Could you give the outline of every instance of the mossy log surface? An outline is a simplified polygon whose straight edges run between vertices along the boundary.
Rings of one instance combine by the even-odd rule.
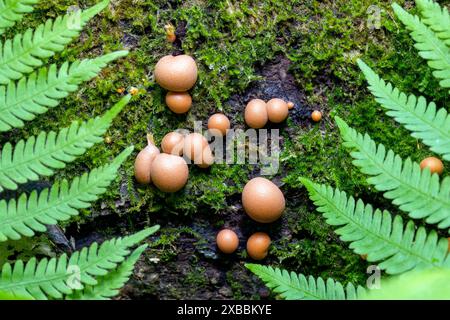
[[[257,165],[215,165],[206,171],[192,166],[187,187],[175,194],[166,195],[149,186],[143,187],[136,184],[133,177],[133,158],[128,159],[121,170],[120,178],[96,204],[76,219],[57,227],[49,228],[48,234],[32,239],[1,245],[0,262],[22,257],[26,259],[33,253],[52,255],[80,248],[93,242],[140,229],[147,225],[160,224],[163,229],[149,241],[150,246],[137,264],[133,277],[121,292],[120,299],[205,299],[274,298],[261,282],[245,270],[244,263],[250,261],[245,252],[245,240],[255,231],[267,231],[274,240],[268,258],[262,262],[306,274],[358,284],[365,284],[367,263],[340,240],[315,209],[297,178],[302,176],[338,187],[378,207],[390,209],[394,214],[399,211],[367,184],[363,175],[352,165],[350,156],[343,148],[332,116],[339,115],[355,128],[368,133],[378,142],[390,147],[401,156],[419,160],[432,153],[384,113],[367,91],[364,79],[355,62],[360,56],[381,75],[405,91],[433,98],[439,106],[448,106],[448,94],[438,86],[425,62],[418,55],[406,31],[394,17],[389,1],[369,0],[295,1],[206,1],[112,0],[109,8],[87,26],[80,39],[49,62],[57,62],[91,57],[125,48],[130,50],[129,56],[110,65],[95,79],[67,98],[61,106],[50,111],[22,129],[14,130],[0,138],[2,144],[6,141],[14,142],[44,130],[54,130],[76,119],[87,119],[100,114],[121,96],[117,89],[135,87],[141,92],[114,122],[104,141],[58,174],[57,178],[74,176],[108,161],[128,145],[136,145],[136,153],[146,145],[146,132],[151,132],[158,143],[167,132],[180,128],[192,129],[194,121],[203,121],[205,127],[209,114],[226,112],[235,128],[244,129],[243,109],[250,98],[268,99],[278,97],[294,102],[296,106],[286,123],[276,126],[282,135],[280,169],[271,179],[283,190],[287,201],[286,213],[281,220],[271,225],[260,225],[251,221],[242,210],[240,194],[246,182],[260,173]],[[199,80],[192,92],[194,104],[188,115],[176,116],[164,104],[165,91],[154,82],[153,67],[160,57],[172,53],[184,53],[194,56],[199,66]],[[43,0],[38,8],[6,36],[66,12],[73,2],[68,0]],[[238,252],[230,256],[221,255],[215,247],[215,235],[223,226],[236,229],[241,241]],[[176,28],[177,41],[173,44],[166,41],[164,26],[171,22]],[[321,109],[325,117],[318,125],[310,120],[310,112]],[[45,180],[23,188],[46,187],[51,181]],[[401,5],[415,12],[412,1],[397,1]],[[79,0],[79,7],[93,5],[93,1]],[[376,11],[380,12],[378,25]]]

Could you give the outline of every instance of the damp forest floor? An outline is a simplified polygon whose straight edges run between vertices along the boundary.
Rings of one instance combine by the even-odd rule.
[[[0,263],[19,257],[26,259],[33,253],[49,256],[78,249],[93,242],[133,232],[154,224],[160,224],[162,229],[148,240],[149,247],[137,264],[132,277],[117,299],[271,299],[276,297],[243,266],[250,261],[245,252],[245,240],[255,231],[267,231],[273,240],[268,258],[261,263],[311,275],[364,285],[368,263],[355,254],[338,237],[315,209],[298,177],[304,177],[337,187],[378,207],[398,213],[397,209],[368,185],[363,174],[351,164],[351,157],[343,147],[333,116],[338,115],[359,131],[369,133],[374,140],[387,146],[403,157],[417,161],[431,154],[426,148],[388,117],[370,95],[362,75],[354,62],[361,57],[382,76],[404,91],[433,98],[439,106],[448,106],[448,95],[438,85],[426,64],[418,55],[406,31],[394,17],[388,1],[369,0],[299,1],[194,0],[180,1],[132,0],[112,0],[109,8],[90,23],[80,37],[63,53],[57,55],[51,62],[91,57],[125,48],[130,50],[128,57],[112,64],[95,79],[67,98],[61,106],[52,110],[25,128],[15,130],[1,141],[17,141],[44,130],[55,130],[77,119],[86,119],[101,114],[121,96],[117,89],[137,87],[140,93],[116,119],[107,134],[105,140],[58,174],[56,178],[71,177],[105,163],[129,145],[136,145],[135,154],[146,145],[146,132],[151,132],[158,143],[167,132],[180,128],[193,129],[193,121],[203,121],[204,128],[209,115],[221,111],[229,117],[234,128],[245,129],[242,110],[251,98],[267,99],[278,97],[294,102],[296,106],[287,121],[279,126],[281,138],[280,169],[270,179],[280,187],[286,198],[286,211],[282,219],[271,225],[259,225],[248,218],[241,207],[240,194],[246,182],[260,173],[257,165],[214,165],[206,171],[191,166],[189,182],[183,190],[174,194],[163,194],[151,186],[138,186],[133,179],[133,157],[129,158],[120,171],[120,177],[91,209],[85,210],[81,216],[53,228],[39,237],[3,244],[0,250]],[[160,57],[172,53],[185,53],[193,56],[199,65],[199,80],[191,93],[195,104],[187,115],[173,115],[164,104],[164,92],[153,80],[153,67]],[[74,2],[67,0],[46,0],[17,27],[22,30],[64,13]],[[237,254],[223,256],[215,247],[215,235],[223,227],[233,228],[241,238]],[[173,44],[166,42],[164,27],[169,22],[176,27],[177,41]],[[308,115],[315,109],[323,111],[324,117],[320,123],[312,123]],[[374,10],[380,9],[379,25],[370,23]],[[414,12],[414,2],[398,0],[399,4]],[[79,7],[93,5],[93,1],[79,0]],[[42,180],[32,186],[46,186],[52,181]],[[448,6],[449,1],[439,1]]]

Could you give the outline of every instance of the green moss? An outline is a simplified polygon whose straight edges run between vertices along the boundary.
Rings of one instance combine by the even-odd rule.
[[[236,265],[235,267],[226,273],[226,283],[231,289],[233,296],[231,297],[235,300],[259,299],[260,298],[259,294],[253,284],[248,277],[248,270],[242,265]]]
[[[180,235],[180,231],[169,228],[167,228],[162,230],[161,234],[159,236],[156,240],[151,242],[150,247],[152,251],[158,254],[158,258],[163,262],[169,261],[173,259],[177,254],[176,249],[174,244]]]
[[[208,279],[205,272],[205,268],[201,267],[196,267],[187,272],[184,279],[182,281],[183,285],[187,287],[191,287],[193,291],[196,288],[204,286],[208,284]]]
[[[233,299],[238,300],[245,299],[246,297],[243,293],[244,286],[243,285],[239,280],[235,278],[235,273],[231,271],[229,271],[226,276],[227,282],[230,286],[232,290],[233,294]]]

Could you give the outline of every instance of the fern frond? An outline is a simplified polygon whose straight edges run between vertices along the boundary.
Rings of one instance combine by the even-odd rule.
[[[26,263],[19,260],[12,265],[8,263],[3,266],[0,275],[0,291],[4,292],[11,295],[32,299],[44,300],[50,298],[55,298],[59,299],[66,295],[70,295],[75,290],[82,290],[84,285],[89,285],[94,286],[99,282],[94,278],[107,275],[109,271],[115,269],[130,253],[129,249],[149,236],[158,230],[160,226],[156,226],[144,230],[130,236],[105,241],[100,246],[96,243],[92,244],[89,248],[84,248],[80,251],[76,252],[69,258],[65,254],[58,258],[53,258],[49,260],[45,258],[39,261],[35,257]]]
[[[124,151],[108,165],[92,170],[89,174],[85,173],[80,177],[76,177],[70,184],[66,179],[60,183],[56,183],[49,189],[45,189],[39,193],[35,189],[30,195],[22,194],[17,201],[14,199],[8,201],[4,200],[0,200],[0,241],[17,240],[24,236],[30,237],[34,235],[35,231],[42,232],[46,231],[46,225],[53,225],[68,219],[72,216],[78,215],[78,209],[87,208],[99,197],[116,177],[119,167],[127,157],[131,154],[133,147],[129,147]]]
[[[350,282],[344,290],[342,284],[330,278],[326,282],[320,277],[316,279],[311,276],[307,278],[302,274],[298,274],[272,267],[255,264],[246,264],[245,266],[256,275],[271,289],[275,292],[280,294],[284,299],[291,300],[354,300],[364,293],[365,289],[359,286],[356,289]]]
[[[410,220],[404,227],[402,218],[399,214],[393,219],[388,211],[373,210],[372,206],[366,205],[360,200],[356,201],[353,197],[347,197],[346,193],[337,189],[335,190],[329,186],[316,184],[304,178],[299,178],[306,188],[318,211],[322,213],[329,225],[341,227],[335,231],[340,236],[341,240],[351,242],[350,247],[358,254],[367,254],[367,260],[373,262],[383,261],[377,266],[390,274],[398,274],[413,269],[419,269],[444,266],[450,267],[450,259],[447,259],[448,241],[444,238],[439,239],[437,233],[433,230],[428,235],[423,226],[416,230],[414,223]]]
[[[369,300],[450,300],[450,283],[448,280],[450,277],[450,269],[444,268],[434,268],[430,269],[417,271],[413,271],[388,279],[383,279],[382,282],[381,288],[377,290],[370,290],[362,299]]]
[[[97,278],[97,285],[91,286],[86,286],[83,290],[79,290],[66,297],[67,300],[106,300],[117,295],[121,289],[129,279],[133,271],[134,267],[140,256],[149,245],[144,244],[139,247],[123,262],[116,269],[111,271],[104,276]]]
[[[435,70],[433,74],[437,79],[441,80],[440,85],[444,88],[450,88],[450,49],[441,39],[416,16],[412,15],[406,11],[400,6],[395,3],[392,6],[397,16],[410,31],[410,35],[416,42],[415,46],[418,51],[420,56],[428,61],[428,65]]]
[[[33,11],[33,6],[41,0],[0,0],[0,35],[4,33],[7,28],[14,26],[16,22],[20,21],[25,13],[29,13]]]
[[[416,4],[420,11],[423,17],[422,21],[432,29],[440,39],[441,39],[450,47],[450,15],[448,9],[444,6],[442,7],[437,3],[431,0],[416,0]]]
[[[96,5],[83,11],[79,11],[59,17],[54,20],[48,20],[36,28],[35,30],[29,29],[23,34],[17,34],[13,40],[7,40],[0,45],[0,84],[7,85],[12,80],[18,80],[25,74],[31,73],[33,69],[42,65],[42,59],[48,58],[52,56],[57,52],[62,51],[67,44],[77,37],[82,29],[90,19],[104,9],[108,4],[110,0],[104,0]]]
[[[30,300],[23,297],[15,296],[14,296],[0,291],[0,300]]]
[[[102,141],[101,137],[110,126],[114,118],[130,100],[131,96],[128,95],[123,98],[112,108],[101,117],[97,117],[86,122],[73,122],[71,126],[63,129],[57,134],[52,131],[48,133],[42,132],[36,137],[29,138],[26,142],[23,140],[19,141],[14,148],[9,142],[3,148],[0,155],[0,191],[7,189],[16,190],[19,184],[38,180],[39,176],[49,176],[53,174],[55,169],[60,169],[65,167],[66,163],[73,161],[82,154],[95,143]]]
[[[127,55],[128,51],[119,51],[94,59],[87,59],[70,64],[66,61],[58,71],[56,65],[52,65],[49,69],[44,68],[32,74],[27,78],[22,78],[17,84],[11,81],[7,87],[3,86],[0,87],[0,132],[24,126],[24,121],[29,121],[34,119],[36,115],[44,113],[50,108],[56,107],[59,103],[61,99],[65,98],[68,94],[78,89],[78,85],[93,78],[110,62],[123,56]]]
[[[368,66],[363,61],[358,60],[359,66],[368,81],[370,90],[375,97],[377,102],[381,104],[387,110],[387,115],[392,117],[406,128],[412,132],[412,136],[423,141],[434,152],[442,155],[444,159],[450,161],[450,116],[443,107],[436,112],[436,106],[434,102],[427,104],[426,100],[422,96],[417,99],[414,95],[407,96],[389,83],[387,83],[382,79]]]
[[[339,127],[344,142],[344,146],[352,150],[351,155],[354,159],[353,164],[360,168],[362,172],[371,176],[367,181],[374,186],[379,191],[385,191],[384,196],[389,199],[402,210],[408,213],[411,218],[418,219],[426,219],[426,222],[432,224],[438,224],[438,227],[444,229],[450,227],[450,177],[444,178],[440,184],[438,174],[431,175],[429,169],[421,170],[419,164],[413,162],[408,158],[405,162],[390,149],[387,153],[385,148],[382,144],[378,145],[366,134],[364,136],[348,126],[341,118],[335,117],[336,121]]]

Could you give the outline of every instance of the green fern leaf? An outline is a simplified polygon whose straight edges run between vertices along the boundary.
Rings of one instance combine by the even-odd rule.
[[[4,33],[7,28],[14,26],[16,22],[20,21],[25,13],[29,13],[33,11],[33,6],[39,2],[39,0],[0,0],[0,35]]]
[[[410,14],[397,4],[395,2],[392,6],[397,16],[410,31],[411,36],[416,42],[415,46],[419,53],[420,56],[428,61],[428,65],[435,70],[433,74],[437,79],[441,80],[440,85],[444,88],[450,88],[450,49],[441,39],[416,16]]]
[[[42,66],[42,59],[48,58],[52,56],[57,52],[62,51],[67,44],[77,37],[82,29],[90,19],[104,9],[108,4],[110,0],[105,0],[86,10],[68,14],[53,21],[49,20],[44,24],[38,26],[35,30],[29,29],[23,34],[17,34],[13,40],[6,40],[0,47],[0,84],[7,85],[12,80],[18,80],[25,74],[31,73],[35,68]]]
[[[71,126],[63,129],[57,134],[53,131],[49,133],[43,132],[36,137],[29,138],[26,142],[22,139],[14,148],[9,142],[4,146],[0,155],[0,191],[7,189],[15,190],[21,184],[31,181],[35,181],[39,179],[39,175],[44,176],[49,176],[53,174],[55,169],[60,169],[65,167],[66,163],[73,161],[82,154],[95,143],[102,141],[101,137],[109,127],[114,118],[130,100],[131,96],[129,94],[123,98],[111,109],[101,117],[97,117],[86,122],[73,122]]]
[[[363,72],[369,84],[369,88],[375,97],[377,102],[387,109],[387,114],[403,125],[412,132],[412,136],[421,140],[434,152],[442,155],[444,159],[450,161],[450,116],[443,107],[437,111],[434,101],[427,105],[425,98],[421,96],[417,99],[414,95],[407,96],[389,83],[387,83],[382,79],[369,67],[363,61],[358,60],[359,67]]]
[[[34,73],[27,78],[22,78],[17,84],[13,81],[6,87],[0,86],[0,131],[7,131],[11,129],[24,126],[24,121],[29,121],[34,119],[36,115],[44,113],[50,108],[56,107],[61,99],[65,98],[68,94],[78,89],[78,85],[85,81],[89,81],[94,77],[110,62],[123,56],[127,55],[128,51],[119,51],[94,59],[88,59],[75,62],[70,65],[68,62],[64,63],[58,72],[56,65],[52,65],[49,69],[44,68]]]
[[[129,147],[124,151],[108,165],[92,170],[92,171],[74,179],[70,184],[66,179],[60,183],[56,183],[49,189],[45,189],[39,193],[35,189],[30,195],[22,194],[17,201],[15,199],[7,201],[2,199],[0,202],[0,241],[14,240],[18,240],[23,236],[32,237],[36,231],[41,232],[46,232],[46,225],[52,225],[68,219],[72,216],[78,215],[80,209],[89,207],[92,202],[98,199],[99,195],[105,192],[110,183],[116,178],[118,169],[125,159],[131,154],[133,147]]]
[[[299,180],[305,185],[318,211],[322,213],[329,225],[341,227],[335,231],[343,241],[351,242],[350,247],[358,254],[367,254],[367,260],[371,262],[383,261],[377,266],[390,274],[398,274],[414,269],[421,269],[442,266],[450,267],[450,259],[447,259],[448,243],[447,239],[438,237],[437,233],[433,230],[427,235],[426,230],[421,226],[417,231],[414,222],[410,221],[404,226],[402,218],[399,214],[393,219],[388,211],[375,210],[369,205],[365,205],[361,200],[355,201],[354,197],[347,197],[346,193],[328,186],[316,184],[305,178]]]
[[[302,274],[297,274],[293,272],[289,273],[288,271],[261,265],[253,264],[246,264],[246,267],[264,281],[266,285],[275,292],[280,294],[284,299],[291,300],[352,300],[356,299],[366,291],[360,286],[356,289],[350,282],[345,289],[340,282],[329,279],[326,282],[321,278],[314,279],[311,275],[307,278]]]
[[[442,7],[437,3],[431,0],[416,0],[416,4],[420,11],[423,17],[422,21],[432,29],[440,39],[441,39],[450,47],[450,15],[448,10],[446,7]]]
[[[49,260],[45,258],[39,261],[35,257],[26,263],[19,260],[12,265],[8,263],[3,265],[0,275],[0,291],[10,295],[32,299],[44,300],[50,298],[54,298],[59,299],[66,295],[72,294],[74,290],[82,290],[85,285],[94,286],[98,284],[96,278],[106,276],[110,270],[114,270],[130,253],[129,249],[149,236],[158,230],[159,226],[149,228],[127,237],[114,239],[103,242],[100,246],[96,243],[92,244],[89,248],[84,248],[80,251],[76,252],[69,258],[65,254],[58,258],[53,258]]]
[[[117,295],[119,291],[129,279],[133,271],[134,267],[140,256],[147,247],[146,244],[139,247],[123,262],[114,270],[109,272],[107,275],[97,278],[97,285],[91,286],[87,286],[82,290],[75,291],[73,294],[66,297],[67,300],[106,300]]]
[[[351,155],[354,159],[353,164],[360,168],[362,172],[371,176],[367,181],[374,186],[379,191],[385,191],[384,196],[389,199],[402,210],[408,213],[411,218],[418,219],[422,219],[426,218],[426,222],[432,224],[438,224],[438,227],[444,229],[450,227],[450,177],[445,177],[440,184],[438,174],[431,175],[429,169],[421,170],[419,165],[409,159],[404,161],[397,155],[392,150],[386,151],[385,147],[381,144],[377,146],[373,140],[366,133],[364,136],[348,126],[342,119],[336,116],[336,121],[339,127],[344,142],[344,146],[355,151],[351,152]]]
[[[448,280],[450,277],[450,269],[440,268],[431,269],[417,271],[413,271],[388,279],[383,279],[381,288],[378,290],[371,290],[366,293],[368,294],[362,298],[366,300],[450,300],[450,283]]]

